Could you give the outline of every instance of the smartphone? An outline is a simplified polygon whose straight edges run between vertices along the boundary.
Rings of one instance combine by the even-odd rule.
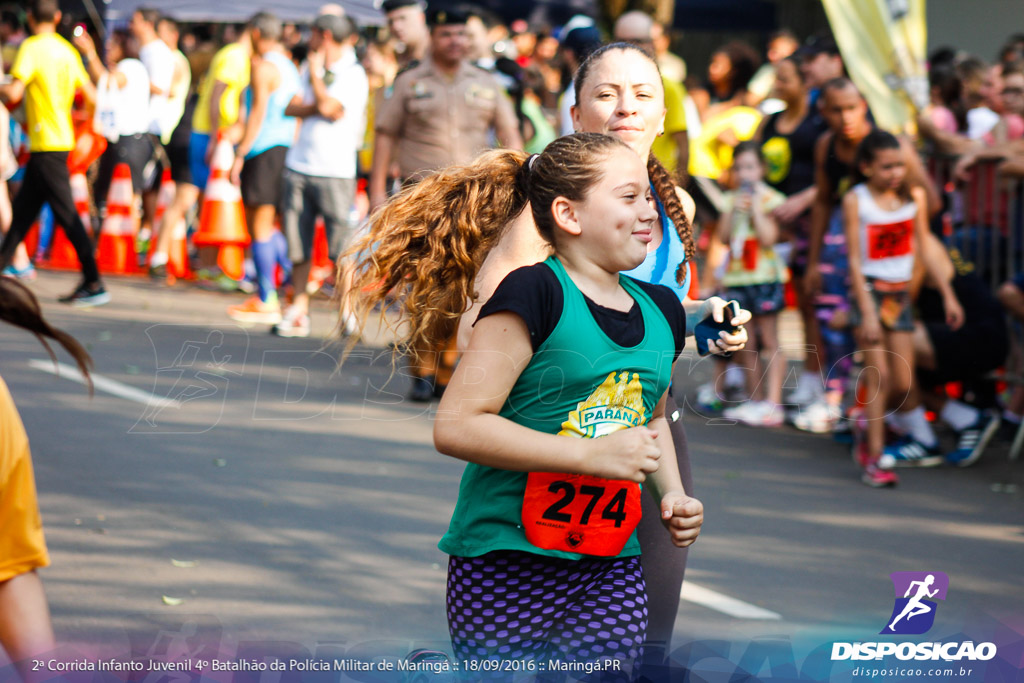
[[[721,337],[719,333],[723,331],[733,334],[739,331],[740,327],[733,326],[731,320],[739,315],[740,307],[737,301],[732,300],[727,302],[723,312],[723,322],[718,323],[711,314],[695,326],[694,332],[698,353],[702,356],[709,355],[708,339],[717,340]],[[717,355],[724,358],[732,357],[732,352]]]

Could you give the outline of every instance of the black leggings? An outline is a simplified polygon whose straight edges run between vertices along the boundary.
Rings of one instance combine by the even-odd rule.
[[[53,212],[56,223],[62,227],[75,250],[82,268],[84,284],[91,285],[99,281],[99,274],[94,254],[94,247],[75,208],[70,186],[70,177],[67,165],[68,152],[32,152],[26,167],[23,182],[12,204],[13,215],[11,226],[0,245],[0,264],[9,264],[17,247],[22,241],[37,218],[43,204],[48,202]]]
[[[668,532],[661,521],[659,505],[647,494],[642,499],[643,513],[637,532],[642,551],[641,557],[648,597],[647,655],[653,654],[660,646],[668,650],[680,602],[680,593],[687,561],[689,547],[681,550],[672,543]],[[673,421],[672,417],[679,409],[670,394],[665,410],[674,444],[681,480],[687,495],[694,496],[693,483],[687,440],[681,419]]]

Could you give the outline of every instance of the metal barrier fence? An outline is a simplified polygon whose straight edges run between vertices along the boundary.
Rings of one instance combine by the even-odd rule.
[[[1002,283],[1024,272],[1024,178],[1005,177],[998,173],[998,161],[981,161],[971,168],[965,179],[953,178],[955,158],[936,156],[925,156],[926,167],[944,201],[944,210],[941,216],[941,236],[948,247],[955,247],[967,261],[974,263],[977,272],[995,292]]]

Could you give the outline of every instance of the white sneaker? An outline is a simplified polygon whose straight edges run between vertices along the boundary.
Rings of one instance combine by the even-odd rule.
[[[804,374],[799,375],[797,388],[785,399],[788,404],[795,404],[801,406],[806,406],[821,400],[824,394],[824,387],[821,383],[820,379],[816,380],[811,378]]]
[[[277,336],[288,337],[306,337],[310,336],[311,326],[309,315],[305,313],[293,305],[288,307],[285,311],[280,322],[273,326],[271,332]]]
[[[736,420],[749,426],[760,427],[773,427],[782,425],[784,420],[784,412],[782,408],[766,401],[749,401],[737,406],[723,410],[723,417]]]
[[[722,400],[715,391],[712,383],[706,383],[698,387],[696,400],[698,408],[706,412],[718,412],[722,410]]]
[[[819,400],[801,408],[794,419],[794,426],[801,430],[816,433],[829,433],[842,415],[840,408]]]
[[[726,370],[724,374],[724,387],[728,390],[743,390],[746,385],[745,369],[735,365],[730,365]]]

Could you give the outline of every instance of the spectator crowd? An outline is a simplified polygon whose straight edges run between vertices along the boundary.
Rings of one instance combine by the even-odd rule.
[[[76,256],[83,279],[62,301],[78,307],[109,302],[97,255],[110,216],[123,210],[119,190],[131,182],[126,218],[134,265],[168,286],[180,275],[176,254],[183,247],[199,285],[247,293],[225,315],[290,338],[310,336],[309,299],[318,291],[345,294],[353,274],[343,256],[372,212],[438,169],[466,163],[496,145],[536,153],[574,129],[574,75],[587,56],[610,41],[632,43],[657,59],[665,98],[665,120],[651,150],[692,203],[697,255],[688,295],[695,300],[720,295],[752,313],[747,348],[728,359],[716,358],[712,382],[692,389],[691,410],[763,428],[785,423],[851,441],[866,484],[895,484],[894,467],[974,463],[994,436],[1015,433],[1024,412],[1024,393],[998,381],[998,371],[1011,375],[1024,314],[1020,203],[1024,163],[1024,34],[1013,37],[991,62],[950,48],[935,49],[928,59],[931,102],[913,122],[914,138],[877,131],[869,106],[847,74],[839,48],[828,34],[803,38],[783,29],[767,37],[764,55],[747,43],[731,40],[713,51],[706,73],[695,73],[671,50],[672,32],[640,11],[618,16],[608,32],[582,14],[558,27],[511,21],[470,4],[423,5],[417,0],[384,0],[387,27],[358,26],[338,5],[327,5],[307,24],[288,23],[265,11],[238,25],[179,24],[174,17],[144,6],[100,37],[61,12],[57,0],[31,0],[26,11],[8,6],[0,19],[4,73],[0,115],[0,260],[7,276],[30,281],[62,229]],[[203,235],[207,203],[222,201],[226,181],[238,189],[244,209],[247,267],[237,273]],[[458,357],[453,338],[413,368],[412,400],[428,401],[442,393]],[[789,305],[797,310],[807,349],[794,393],[785,397],[779,314]],[[935,417],[948,427],[956,446],[943,448]],[[342,306],[340,328],[353,333],[356,316]],[[83,210],[75,177],[87,177],[88,208]],[[320,246],[338,271],[317,266]]]

